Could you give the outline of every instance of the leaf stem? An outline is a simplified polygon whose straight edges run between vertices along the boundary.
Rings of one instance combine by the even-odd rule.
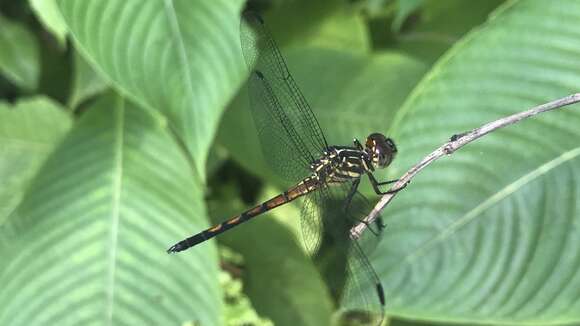
[[[470,131],[454,135],[445,143],[432,152],[412,167],[391,187],[391,191],[402,189],[422,170],[436,160],[446,155],[450,155],[462,147],[496,130],[542,113],[580,102],[580,93],[576,93],[571,95],[558,99],[506,117],[490,122]],[[397,191],[387,194],[382,197],[369,214],[350,230],[350,235],[352,239],[358,239],[369,225],[373,223],[384,208],[390,203],[397,193]]]

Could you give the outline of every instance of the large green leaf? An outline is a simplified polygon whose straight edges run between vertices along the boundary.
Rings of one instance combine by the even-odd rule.
[[[152,117],[117,97],[109,96],[97,102],[78,122],[41,169],[18,209],[4,225],[0,237],[4,244],[0,249],[0,285],[0,325],[181,325],[188,321],[205,325],[219,325],[221,312],[215,247],[211,244],[177,255],[168,255],[165,251],[168,246],[195,230],[206,227],[201,188],[193,176],[190,163],[168,130],[165,119]]]
[[[491,134],[427,168],[385,210],[387,233],[372,260],[386,287],[389,313],[416,319],[492,324],[559,325],[580,323],[580,210],[580,107],[575,106],[542,115]],[[433,69],[416,89],[393,123],[394,134],[399,144],[400,156],[393,169],[400,174],[454,134],[476,127],[486,122],[577,91],[580,84],[580,3],[576,1],[533,1],[513,1],[497,12],[487,24],[455,46]]]
[[[0,14],[0,73],[17,86],[29,91],[33,90],[37,87],[40,72],[39,53],[38,45],[34,35],[23,25],[18,22],[12,21],[6,18]]]
[[[205,178],[205,161],[221,114],[228,102],[242,82],[244,69],[239,43],[239,12],[243,1],[219,0],[189,1],[90,0],[86,1],[58,0],[64,18],[82,54],[123,93],[146,108],[157,110],[167,116],[172,127],[187,145],[200,178]]]
[[[29,181],[43,162],[70,127],[71,123],[70,116],[60,106],[49,99],[41,97],[23,99],[13,105],[0,101],[0,224],[17,207]]]

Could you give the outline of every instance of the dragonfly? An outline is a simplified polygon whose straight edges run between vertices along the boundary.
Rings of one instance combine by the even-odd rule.
[[[265,158],[277,174],[295,184],[284,192],[223,222],[176,243],[168,249],[169,253],[179,252],[195,246],[275,208],[302,198],[301,225],[304,244],[310,254],[322,250],[324,242],[333,244],[331,251],[342,260],[343,278],[338,277],[338,287],[343,284],[338,301],[345,312],[355,312],[357,317],[367,321],[378,320],[380,324],[384,318],[385,296],[382,285],[367,256],[368,251],[373,250],[383,226],[381,222],[369,228],[372,235],[358,239],[351,239],[348,230],[370,210],[370,203],[358,190],[362,177],[366,175],[376,194],[387,194],[395,191],[382,191],[380,187],[398,180],[377,181],[373,173],[390,165],[398,152],[393,140],[380,133],[372,133],[367,137],[364,145],[355,138],[351,146],[330,146],[313,111],[290,73],[284,58],[261,16],[254,12],[247,12],[243,14],[240,37],[243,55],[247,65],[251,71],[248,83],[251,111]]]

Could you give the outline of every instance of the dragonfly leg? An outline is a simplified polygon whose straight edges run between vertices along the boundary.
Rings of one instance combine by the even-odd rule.
[[[379,195],[391,194],[396,193],[403,189],[407,186],[407,184],[403,185],[403,186],[393,190],[386,191],[384,192],[380,190],[379,186],[390,184],[399,181],[397,180],[390,180],[382,182],[378,182],[372,173],[367,173],[367,175],[375,192]]]
[[[355,222],[357,223],[361,223],[365,224],[367,230],[368,230],[374,235],[378,237],[381,233],[381,232],[384,227],[382,221],[377,221],[381,218],[379,218],[373,222],[377,224],[377,230],[370,225],[367,221],[355,218],[349,215],[349,218]],[[380,226],[379,224],[380,222]]]
[[[357,190],[360,183],[360,179],[355,179],[357,180],[354,180],[347,196],[345,199],[344,205],[343,208],[344,212],[348,212],[349,208],[353,198],[356,193]]]
[[[358,149],[360,150],[364,150],[364,148],[358,139],[355,138],[353,141],[354,146]]]
[[[347,196],[344,203],[343,209],[347,217],[351,220],[356,223],[364,223],[367,227],[374,235],[378,236],[381,231],[384,227],[382,219],[378,218],[375,222],[377,226],[377,230],[375,230],[370,226],[368,222],[365,221],[352,216],[349,212],[350,205],[355,194],[356,194],[358,187],[360,183],[360,179],[354,180]]]
[[[400,180],[398,179],[392,179],[394,180],[389,180],[382,182],[377,182],[377,185],[386,185],[394,183]]]
[[[376,224],[379,231],[381,231],[386,228],[386,224],[383,221],[382,217],[380,216],[379,215],[375,221],[375,225]]]

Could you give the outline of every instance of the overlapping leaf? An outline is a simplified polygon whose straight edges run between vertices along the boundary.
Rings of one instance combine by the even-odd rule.
[[[105,91],[108,86],[107,82],[100,76],[96,73],[90,65],[77,51],[74,55],[74,74],[71,92],[68,102],[70,107],[74,109],[85,100],[102,92]]]
[[[39,55],[39,51],[37,41],[34,36],[25,25],[18,22],[12,21],[0,15],[0,73],[17,86],[29,91],[34,90],[37,86],[40,72]]]
[[[71,123],[70,117],[59,105],[44,97],[35,97],[21,100],[14,105],[0,102],[0,225],[11,212],[16,208],[22,197],[30,180],[43,162],[70,127]]]
[[[66,40],[67,32],[67,28],[59,9],[56,3],[56,0],[29,0],[30,5],[32,9],[33,9],[39,20],[46,28],[56,38],[60,45],[64,47]]]
[[[190,163],[176,144],[163,119],[154,118],[117,97],[109,96],[96,103],[78,122],[41,169],[19,207],[0,230],[4,246],[0,248],[0,282],[3,286],[0,295],[0,325],[75,325],[88,324],[111,325],[127,324],[142,325],[179,325],[190,322],[206,325],[220,325],[220,296],[215,249],[210,245],[177,255],[167,255],[165,249],[194,230],[204,228],[205,211],[202,202],[202,190],[192,173]]]
[[[397,42],[393,44],[387,42],[386,46],[393,46],[397,49],[401,50],[410,55],[430,63],[434,62],[469,31],[485,22],[489,14],[501,4],[506,0],[471,1],[453,0],[441,0],[437,1],[428,1],[423,4],[419,15],[418,21],[410,24],[412,26],[407,30],[401,31],[397,36]],[[380,30],[378,34],[377,37],[381,37]]]
[[[205,178],[205,160],[223,109],[242,81],[244,69],[239,48],[239,13],[242,1],[219,0],[189,1],[92,0],[88,1],[58,0],[61,11],[81,53],[91,62],[121,91],[143,106],[159,111],[166,115],[172,127],[185,142],[194,161],[200,178]]]

